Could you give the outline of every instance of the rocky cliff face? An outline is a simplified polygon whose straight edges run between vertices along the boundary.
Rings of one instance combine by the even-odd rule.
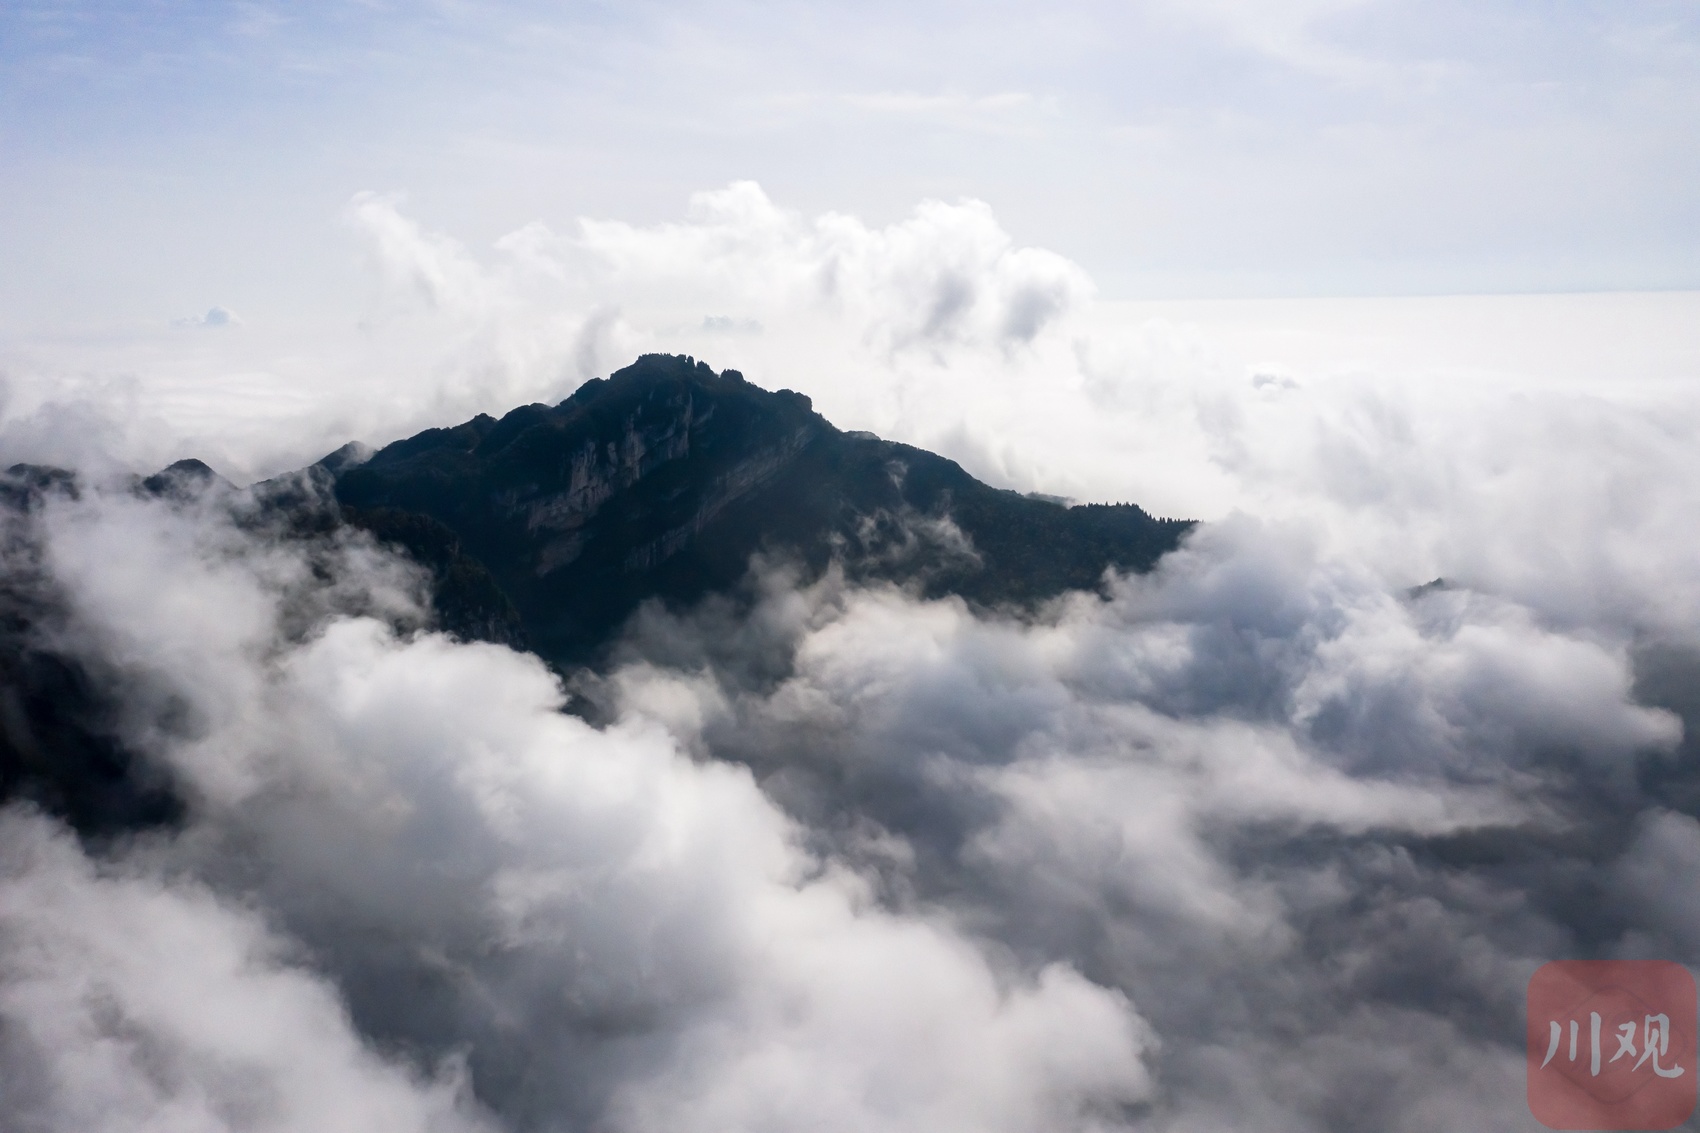
[[[832,427],[800,393],[766,391],[688,358],[655,355],[584,387],[558,406],[527,405],[498,420],[486,416],[394,443],[355,466],[342,449],[333,461],[336,497],[356,517],[376,512],[422,516],[452,532],[467,554],[484,566],[514,607],[530,644],[556,663],[587,659],[645,597],[683,603],[736,586],[757,551],[789,558],[811,572],[836,558],[854,576],[885,578],[984,602],[1022,601],[1096,583],[1106,567],[1145,570],[1175,544],[1190,524],[1153,518],[1134,506],[1071,508],[990,488],[937,455]]]
[[[559,667],[595,661],[639,604],[651,599],[678,606],[737,590],[757,552],[790,562],[805,578],[835,562],[853,579],[894,581],[931,595],[953,593],[982,604],[1018,604],[1098,583],[1106,567],[1143,571],[1179,542],[1190,523],[1155,519],[1133,505],[1073,507],[990,488],[935,454],[832,427],[800,393],[765,391],[689,358],[650,356],[554,406],[534,405],[419,434],[375,452],[352,444],[308,469],[240,490],[197,461],[184,461],[130,486],[134,492],[188,506],[219,505],[259,539],[288,541],[309,557],[339,544],[350,524],[409,554],[430,574],[438,625],[454,634],[532,649]],[[18,465],[0,475],[0,800],[27,797],[94,835],[174,820],[182,807],[165,778],[118,742],[106,678],[54,647],[63,604],[41,562],[35,518],[44,498],[83,490],[69,471]]]

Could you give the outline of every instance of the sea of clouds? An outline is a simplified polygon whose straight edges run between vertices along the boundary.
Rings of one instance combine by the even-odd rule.
[[[325,343],[297,341],[250,316],[127,344],[122,365],[37,349],[8,363],[0,457],[80,466],[89,488],[45,503],[6,566],[36,573],[63,609],[39,643],[101,676],[125,742],[169,774],[189,806],[179,827],[89,844],[27,807],[0,816],[0,1128],[26,1130],[329,1130],[862,1131],[1524,1129],[1522,993],[1546,959],[1627,956],[1700,963],[1700,744],[1700,551],[1700,366],[1658,376],[1401,365],[1414,337],[1350,366],[1236,357],[1199,325],[1097,303],[1086,274],[1060,256],[1016,245],[985,205],[931,203],[883,228],[845,215],[803,219],[742,183],[697,198],[683,223],[520,229],[480,256],[372,194],[348,208],[376,278],[361,330]],[[1018,615],[753,564],[747,601],[639,614],[605,670],[556,676],[533,657],[423,629],[420,573],[353,536],[292,543],[247,520],[242,495],[143,500],[101,478],[196,454],[240,480],[304,464],[352,437],[374,443],[570,390],[650,349],[677,350],[810,395],[831,420],[939,449],[992,482],[1207,519],[1159,568]],[[1480,313],[1460,300],[1426,325],[1463,326]],[[1589,357],[1646,358],[1646,342],[1599,347]]]

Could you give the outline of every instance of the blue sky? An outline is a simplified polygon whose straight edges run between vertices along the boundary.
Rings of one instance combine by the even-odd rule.
[[[478,246],[536,219],[560,227],[583,215],[648,223],[680,216],[690,193],[752,178],[784,207],[890,222],[927,198],[982,198],[1019,242],[1050,248],[1084,265],[1106,297],[1277,296],[1692,288],[1700,283],[1700,5],[1689,0],[1529,3],[1504,0],[1179,0],[1113,4],[693,2],[553,5],[485,2],[101,3],[14,0],[0,9],[0,299],[11,327],[66,328],[159,318],[209,306],[307,316],[347,307],[361,285],[341,215],[356,191],[400,192],[421,221]]]
[[[399,611],[404,577],[362,540],[318,540],[304,558],[208,506],[148,503],[123,479],[42,508],[20,593],[66,603],[43,647],[109,681],[115,722],[190,798],[180,837],[148,838],[96,866],[42,816],[0,812],[0,933],[28,947],[0,949],[0,1082],[23,1082],[30,1129],[213,1128],[238,1113],[267,1129],[491,1129],[445,1112],[463,1066],[499,1121],[611,1129],[1064,1130],[1121,1119],[1155,1128],[1516,1128],[1525,1106],[1521,998],[1535,964],[1553,955],[1667,956],[1700,971],[1700,828],[1676,715],[1700,650],[1700,0],[1130,0],[1120,3],[388,3],[0,3],[0,460],[76,468],[87,486],[195,456],[238,484],[301,468],[352,440],[375,444],[565,395],[648,351],[680,352],[808,396],[827,420],[940,453],[992,485],[1206,521],[1162,567],[1019,617],[758,567],[750,616],[651,610],[601,677],[575,683],[614,724],[599,732],[558,711],[562,691],[534,661],[333,612]],[[910,526],[961,551],[945,513]],[[159,727],[163,695],[192,729]]]

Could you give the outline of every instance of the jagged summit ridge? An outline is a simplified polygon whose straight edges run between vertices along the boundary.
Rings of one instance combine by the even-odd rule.
[[[1133,505],[1073,505],[990,488],[936,454],[833,427],[801,393],[765,390],[690,358],[651,355],[551,406],[537,404],[420,433],[375,451],[353,443],[306,469],[241,490],[199,460],[184,460],[128,486],[138,494],[185,505],[217,504],[257,537],[297,543],[310,555],[338,543],[351,524],[408,553],[429,575],[439,626],[455,634],[532,649],[558,667],[597,662],[629,616],[647,599],[682,607],[713,593],[736,593],[758,552],[790,562],[806,577],[836,561],[852,579],[896,581],[929,595],[956,594],[981,604],[1019,603],[1098,583],[1105,568],[1146,570],[1192,526],[1187,522],[1155,519]],[[79,496],[78,476],[65,470],[19,464],[0,475],[0,531],[12,552],[0,577],[0,683],[10,706],[0,729],[0,799],[27,798],[92,833],[175,821],[183,806],[163,772],[117,740],[111,698],[79,659],[51,647],[61,597],[34,563],[40,552],[34,518],[49,495]]]
[[[767,391],[687,356],[648,355],[606,379],[593,379],[557,406],[534,404],[400,440],[357,462],[321,465],[335,477],[335,496],[355,521],[381,528],[403,514],[441,525],[489,572],[517,610],[531,644],[552,661],[575,659],[594,649],[647,597],[682,603],[737,586],[756,552],[786,556],[813,572],[839,560],[853,576],[890,579],[987,603],[1024,600],[1096,584],[1106,567],[1147,570],[1191,525],[1153,518],[1134,505],[1067,506],[985,486],[946,458],[868,434],[842,432],[814,411],[807,396],[787,390]]]

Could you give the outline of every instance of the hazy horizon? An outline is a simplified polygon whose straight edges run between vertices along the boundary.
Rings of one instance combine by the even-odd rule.
[[[1541,6],[1373,0],[1222,0],[1062,6],[681,1],[636,5],[484,0],[393,5],[322,0],[289,5],[211,0],[155,8],[114,0],[24,0],[0,12],[0,303],[8,327],[59,328],[193,316],[220,305],[267,322],[318,318],[347,308],[361,293],[336,218],[354,192],[405,193],[419,221],[477,247],[535,220],[562,231],[584,216],[648,225],[673,219],[690,193],[747,178],[808,216],[841,209],[881,228],[926,200],[985,200],[1021,243],[1050,248],[1078,263],[1114,298],[1636,290],[1700,287],[1700,210],[1688,188],[1700,175],[1696,13],[1672,0]]]
[[[305,4],[28,0],[0,9],[0,459],[77,469],[76,491],[6,474],[0,505],[0,749],[11,794],[0,809],[0,1129],[50,1133],[1151,1133],[1529,1131],[1524,991],[1542,963],[1569,958],[1700,961],[1700,25],[1688,0],[1550,5],[1333,0],[1022,4],[306,0]],[[241,490],[148,494],[127,477],[195,456],[240,485],[302,467],[352,439],[374,444],[571,393],[653,351],[805,393],[828,421],[941,453],[990,485],[1201,520],[1154,568],[1030,602],[990,606],[764,552],[727,594],[640,606],[587,668],[439,629],[435,570],[376,540],[322,479],[301,486],[314,522],[290,523]],[[74,724],[133,759],[124,773],[176,800],[168,821],[85,837],[29,776],[79,764]],[[612,495],[590,442],[537,460],[573,482],[513,524],[582,523]],[[946,503],[838,518],[982,563]],[[715,506],[786,468],[785,451],[725,452]],[[480,519],[538,486],[446,485]],[[719,512],[705,506],[655,554],[684,553]],[[624,476],[649,470],[629,421]]]

